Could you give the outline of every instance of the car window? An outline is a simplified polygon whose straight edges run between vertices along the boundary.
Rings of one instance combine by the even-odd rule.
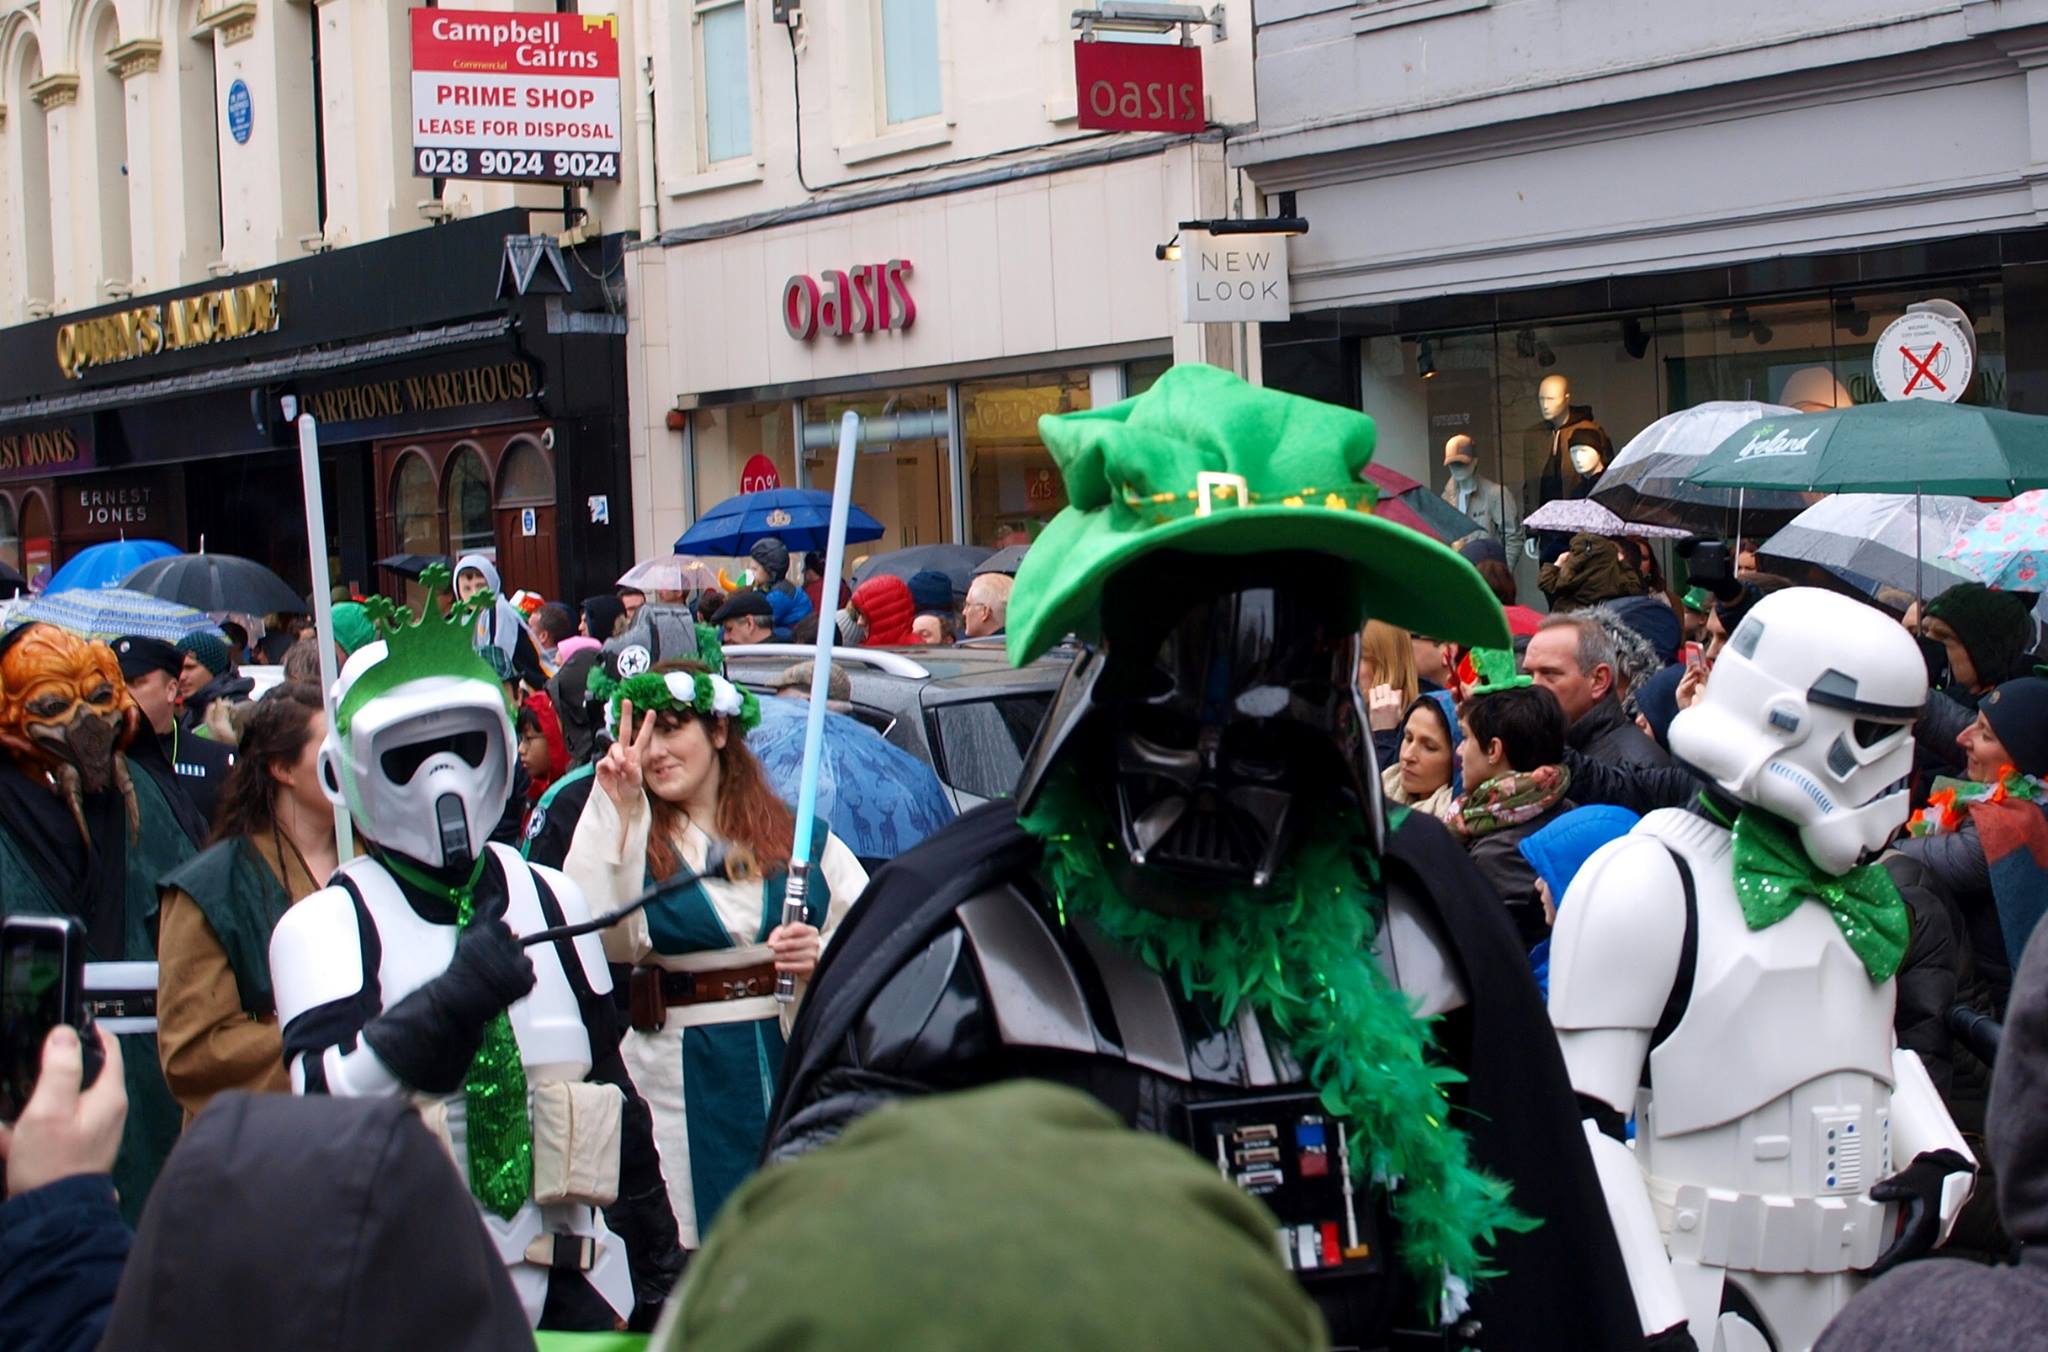
[[[974,701],[952,702],[936,706],[931,712],[941,776],[952,788],[983,798],[1013,797],[1023,768],[1024,756],[1051,704],[1050,690]]]

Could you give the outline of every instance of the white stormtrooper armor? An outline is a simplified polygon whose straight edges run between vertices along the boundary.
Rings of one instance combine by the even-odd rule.
[[[449,915],[423,915],[379,857],[357,857],[337,872],[329,886],[289,908],[273,932],[268,955],[293,1091],[357,1096],[410,1094],[468,1179],[464,1095],[427,1093],[403,1081],[361,1034],[365,1026],[450,968],[462,930]],[[319,757],[325,788],[380,850],[437,870],[465,870],[505,807],[513,752],[501,687],[459,672],[423,675],[380,693],[328,732]],[[620,1092],[610,1084],[583,1084],[593,1067],[593,1048],[580,1000],[607,997],[612,985],[599,937],[594,934],[526,948],[535,978],[531,991],[505,1007],[527,1076],[530,1109],[552,1086],[577,1086],[565,1118],[594,1107],[600,1120]],[[531,1320],[539,1322],[553,1271],[573,1267],[623,1320],[634,1313],[635,1293],[624,1244],[591,1201],[537,1203],[531,1195],[509,1220],[479,1208]],[[518,937],[590,918],[581,890],[557,871],[526,863],[515,850],[493,843],[475,884],[479,895],[504,896],[503,923]],[[609,1111],[609,1133],[572,1127],[575,1144],[597,1160],[576,1160],[618,1189],[619,1113]],[[349,689],[388,654],[381,641],[352,656],[337,687],[343,710]]]
[[[1735,891],[1731,831],[1705,816],[1662,810],[1588,860],[1561,904],[1552,948],[1549,1008],[1576,1092],[1603,1113],[1585,1123],[1647,1335],[1687,1323],[1701,1352],[1809,1348],[1894,1238],[1896,1207],[1870,1198],[1870,1188],[1931,1151],[1971,1157],[1918,1059],[1893,1041],[1894,982],[1873,980],[1824,904],[1810,898],[1777,923],[1751,931]],[[1911,724],[1926,696],[1924,667],[1911,640],[1897,624],[1848,598],[1799,588],[1763,598],[1732,637],[1700,701],[1676,719],[1672,750],[1738,802],[1762,808],[1793,824],[1810,859],[1837,876],[1883,845],[1906,818]],[[1968,1197],[1970,1173],[1958,1170],[1942,1181],[1941,1235]],[[1612,1131],[1628,1115],[1636,1125],[1633,1151]]]

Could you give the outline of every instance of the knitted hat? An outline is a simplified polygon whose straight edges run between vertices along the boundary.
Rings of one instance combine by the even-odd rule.
[[[1330,558],[1328,578],[1358,620],[1368,613],[1391,624],[1456,642],[1507,646],[1509,635],[1501,606],[1476,570],[1447,547],[1395,522],[1373,516],[1378,490],[1358,478],[1370,461],[1375,437],[1372,419],[1362,413],[1245,382],[1216,367],[1183,363],[1170,368],[1144,393],[1108,407],[1040,418],[1039,434],[1060,469],[1068,504],[1049,522],[1019,567],[1008,617],[1008,649],[1012,662],[1027,663],[1072,631],[1091,639],[1100,633],[1102,592],[1110,578],[1146,554],[1165,549],[1224,555],[1306,551]]]
[[[195,630],[181,638],[176,645],[178,650],[195,658],[215,677],[226,672],[229,666],[229,651],[223,638],[210,630]]]
[[[333,606],[332,615],[334,638],[345,654],[351,654],[377,640],[376,628],[363,603],[348,602]]]
[[[114,651],[124,680],[131,681],[151,671],[161,671],[175,677],[181,669],[184,655],[180,648],[156,638],[141,636],[124,636],[112,640],[110,645]]]
[[[2048,681],[2038,677],[2021,677],[2001,684],[1981,701],[1980,709],[2021,773],[2034,776],[2048,776]]]
[[[1660,746],[1669,751],[1669,729],[1678,712],[1676,697],[1677,687],[1686,674],[1686,667],[1674,665],[1666,667],[1632,690],[1631,694],[1638,710],[1651,725],[1653,736]]]
[[[749,555],[760,568],[765,576],[761,579],[761,585],[770,586],[786,577],[790,560],[790,552],[782,541],[775,537],[765,537],[754,543]]]
[[[1314,1352],[1329,1345],[1316,1305],[1278,1259],[1274,1216],[1181,1145],[1130,1129],[1095,1100],[1068,1088],[1028,1079],[889,1105],[856,1121],[836,1143],[752,1176],[726,1203],[650,1345],[657,1352],[857,1352],[980,1345],[1020,1352],[1105,1352],[1139,1345],[1188,1352]],[[962,1339],[963,1319],[1001,1336]],[[806,1265],[792,1278],[792,1256],[826,1257]]]
[[[914,574],[907,580],[918,614],[941,613],[952,610],[954,599],[951,580],[946,573],[935,570],[925,570]]]
[[[1947,623],[1970,656],[1981,686],[2000,683],[2026,669],[2025,653],[2031,638],[2031,622],[2028,604],[2013,593],[1994,591],[1980,583],[1962,583],[1948,589],[1926,605],[1925,615]]]

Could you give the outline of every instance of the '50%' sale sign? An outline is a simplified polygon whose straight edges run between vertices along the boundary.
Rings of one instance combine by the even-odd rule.
[[[1082,40],[1074,44],[1079,127],[1084,129],[1186,132],[1200,132],[1205,124],[1201,53],[1200,47]]]

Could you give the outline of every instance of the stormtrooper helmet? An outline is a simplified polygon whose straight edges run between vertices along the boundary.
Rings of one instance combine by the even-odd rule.
[[[440,609],[450,584],[446,568],[436,564],[420,577],[428,596],[420,618],[380,597],[367,603],[382,637],[353,653],[337,681],[333,716],[320,751],[320,776],[328,799],[348,810],[364,833],[381,849],[436,870],[465,870],[475,861],[506,808],[513,776],[514,743],[505,687],[472,645],[471,631],[476,615],[496,602],[489,590]]]
[[[1730,795],[1794,823],[1809,857],[1832,874],[1846,873],[1868,853],[1881,848],[1909,815],[1907,784],[1913,757],[1911,730],[1928,696],[1925,666],[1910,634],[1883,613],[1843,596],[1812,588],[1793,588],[1767,595],[1755,604],[1730,638],[1699,701],[1676,717],[1669,734],[1673,752]]]

